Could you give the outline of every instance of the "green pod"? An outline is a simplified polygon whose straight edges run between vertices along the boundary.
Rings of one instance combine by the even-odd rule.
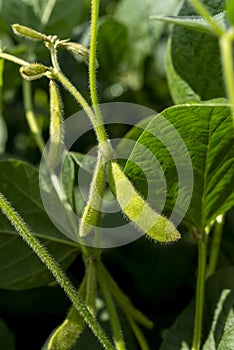
[[[124,173],[119,166],[116,161],[111,161],[111,176],[110,180],[112,187],[113,191],[120,206],[125,215],[142,231],[148,236],[157,241],[162,242],[169,242],[178,240],[181,237],[180,234],[174,225],[165,217],[157,212],[141,197],[125,174]]]
[[[28,38],[29,39],[40,41],[49,41],[48,37],[44,34],[30,28],[22,25],[17,24],[13,24],[12,27],[13,30],[16,35]]]
[[[69,310],[68,314],[60,326],[59,325],[49,339],[48,344],[46,350],[70,350],[77,340],[85,328],[85,323],[82,317],[78,312],[72,304]],[[86,289],[87,285],[87,278],[86,274],[80,286],[79,293],[80,297],[85,298]]]
[[[101,206],[102,200],[105,184],[105,174],[106,164],[102,155],[102,153],[99,149],[98,157],[90,187],[88,200],[83,212],[80,222],[79,233],[80,237],[83,237],[89,234],[94,227],[98,225],[101,217]]]
[[[20,69],[20,73],[23,78],[30,81],[39,79],[44,76],[52,70],[48,67],[41,64],[36,63],[32,63],[21,67]]]
[[[84,63],[88,65],[89,63],[89,59],[90,53],[89,49],[88,49],[81,44],[74,42],[69,42],[71,41],[65,42],[67,41],[61,41],[58,46],[59,46],[65,49],[70,52],[76,57],[83,61]],[[98,63],[96,60],[96,68],[98,68]]]
[[[50,145],[48,158],[50,165],[52,169],[58,164],[60,158],[61,144],[63,140],[62,116],[62,108],[61,101],[58,88],[54,80],[52,78],[50,81]]]

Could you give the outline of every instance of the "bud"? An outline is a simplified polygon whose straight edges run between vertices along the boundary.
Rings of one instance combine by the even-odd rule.
[[[34,40],[47,41],[49,40],[47,36],[46,35],[32,29],[25,26],[19,25],[20,24],[15,24],[11,26],[15,34],[19,36],[26,37],[26,38]]]
[[[90,53],[89,49],[78,43],[74,42],[61,42],[59,46],[67,50],[72,53],[75,57],[81,59],[84,63],[88,65],[89,63],[89,57]],[[96,62],[96,69],[98,66],[98,62]]]
[[[51,69],[48,67],[41,64],[33,63],[35,64],[31,64],[23,66],[20,68],[20,72],[23,78],[27,80],[35,80],[40,78],[46,75],[46,73],[51,72]]]

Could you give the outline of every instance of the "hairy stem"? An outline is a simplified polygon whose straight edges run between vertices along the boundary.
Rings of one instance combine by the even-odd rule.
[[[209,259],[209,263],[207,268],[207,272],[206,276],[207,278],[211,276],[216,270],[220,249],[221,240],[222,236],[224,221],[225,215],[221,215],[217,217],[216,222],[214,228],[214,230],[212,242]]]
[[[194,328],[193,341],[192,350],[200,350],[202,332],[203,314],[204,303],[205,287],[206,272],[207,250],[207,238],[205,233],[198,241],[198,269],[196,289],[195,312],[195,319]]]
[[[90,90],[91,100],[95,113],[96,117],[100,124],[102,124],[102,119],[100,110],[98,106],[97,88],[96,75],[96,63],[97,61],[96,56],[97,40],[98,26],[99,4],[99,0],[92,0],[91,3],[91,26],[90,47],[89,72],[89,78]]]
[[[0,207],[3,213],[15,228],[20,235],[25,241],[32,249],[46,266],[51,273],[52,273],[56,280],[66,293],[72,302],[75,307],[84,319],[87,324],[99,340],[105,349],[110,350],[114,350],[114,349],[101,327],[89,311],[77,293],[77,292],[59,265],[47,251],[40,241],[36,238],[23,220],[17,212],[13,208],[9,203],[3,194],[0,193]]]
[[[23,81],[23,94],[25,113],[27,122],[36,142],[41,152],[42,153],[45,147],[45,144],[42,136],[41,131],[39,126],[35,115],[33,109],[32,99],[31,82],[24,80]]]

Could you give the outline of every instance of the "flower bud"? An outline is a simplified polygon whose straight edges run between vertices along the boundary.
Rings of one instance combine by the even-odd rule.
[[[48,67],[41,64],[34,63],[32,64],[26,65],[21,67],[20,70],[20,72],[23,78],[27,80],[35,80],[45,76],[45,74],[51,71],[52,70]]]
[[[46,35],[32,29],[25,26],[19,25],[20,24],[16,24],[12,25],[12,27],[13,30],[16,35],[25,37],[33,40],[48,41],[48,37]]]

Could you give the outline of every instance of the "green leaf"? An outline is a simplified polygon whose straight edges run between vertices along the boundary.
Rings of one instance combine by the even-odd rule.
[[[115,73],[118,67],[121,62],[122,58],[126,52],[128,47],[128,32],[126,26],[113,19],[108,19],[100,24],[98,35],[98,61],[100,65],[100,69],[102,69],[104,74],[110,75]]]
[[[226,96],[223,80],[222,66],[221,64],[219,46],[217,38],[207,34],[196,32],[190,29],[177,26],[174,25],[171,38],[171,47],[172,65],[179,76],[189,84],[192,90],[203,100],[209,100],[213,98],[222,97]],[[203,0],[207,8],[213,16],[218,15],[226,3],[222,0],[215,1],[211,0],[205,1]],[[196,12],[189,2],[185,1],[178,16],[191,16],[196,15]]]
[[[220,214],[230,209],[234,203],[233,183],[234,179],[234,138],[232,124],[231,111],[226,105],[206,104],[202,105],[184,105],[172,107],[164,111],[153,119],[139,138],[131,155],[125,167],[125,172],[137,189],[151,204],[157,210],[163,210],[169,214],[177,201],[175,214],[182,218],[184,214],[184,222],[189,228],[194,227],[201,230]],[[184,206],[184,201],[188,201],[188,194],[191,189],[192,197],[186,214],[183,212]],[[186,154],[188,150],[192,163],[190,166]],[[181,181],[179,182],[178,168],[181,172]],[[181,144],[180,136],[185,145]],[[166,202],[164,208],[164,200],[166,196]],[[147,197],[147,188],[150,189]],[[191,173],[193,169],[193,178]],[[194,181],[192,189],[192,180]]]
[[[14,340],[13,335],[6,324],[1,318],[0,320],[0,347],[2,350],[6,349],[7,350],[15,350]]]
[[[159,1],[151,0],[144,1],[138,0],[134,1],[130,0],[121,0],[118,4],[115,11],[115,19],[122,23],[127,27],[129,34],[129,48],[126,53],[126,57],[124,63],[123,72],[127,77],[126,82],[132,89],[139,89],[142,85],[144,77],[144,71],[142,68],[144,62],[147,56],[152,55],[152,50],[158,41],[163,31],[165,25],[162,23],[149,20],[150,15],[172,15],[177,14],[178,9],[182,2],[181,0],[170,0],[165,7],[165,0],[157,0]]]
[[[220,270],[207,280],[206,290],[203,329],[203,340],[204,344],[202,348],[204,350],[211,350],[216,349],[220,350],[229,349],[233,349],[234,343],[234,333],[233,331],[234,317],[232,308],[234,304],[234,267]],[[181,314],[177,319],[172,327],[163,334],[163,343],[159,350],[190,350],[192,342],[193,334],[194,306],[194,300]]]
[[[28,164],[17,160],[7,160],[5,161],[0,161],[0,191],[6,196],[33,231],[41,240],[56,260],[62,264],[64,268],[68,267],[75,258],[78,251],[78,246],[60,233],[53,225],[44,210],[40,195],[39,186],[38,171]],[[5,217],[1,213],[0,218],[0,287],[3,288],[19,290],[38,287],[50,283],[53,279],[45,267],[34,253],[21,239]]]
[[[151,19],[181,26],[190,29],[213,35],[215,35],[213,31],[213,29],[210,24],[205,21],[202,17],[198,16],[152,16]],[[222,12],[212,17],[214,21],[215,20],[225,31],[227,27],[225,19],[225,14],[226,13]]]
[[[171,95],[175,104],[179,104],[195,102],[200,102],[200,98],[199,97],[192,89],[185,80],[182,79],[176,71],[173,66],[173,64],[171,54],[171,40],[169,40],[168,43],[166,61],[166,67],[167,79]]]

